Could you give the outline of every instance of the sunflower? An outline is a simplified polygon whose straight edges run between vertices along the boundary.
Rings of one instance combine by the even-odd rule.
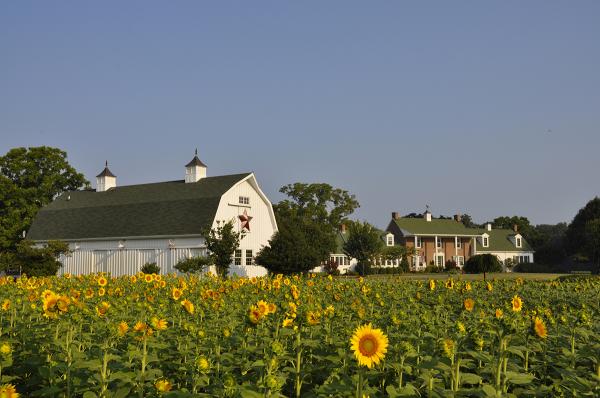
[[[268,306],[268,313],[272,314],[275,313],[277,308],[275,304],[273,303],[269,303]]]
[[[99,304],[101,305],[95,307],[98,316],[100,317],[104,317],[110,307],[110,305],[108,302],[104,301]]]
[[[285,318],[282,322],[282,326],[284,327],[288,327],[292,326],[294,320],[291,318]]]
[[[473,299],[469,298],[468,298],[464,300],[464,306],[466,310],[470,312],[473,310],[475,303]]]
[[[359,327],[358,326],[350,340],[351,348],[354,352],[354,354],[360,365],[370,368],[380,363],[379,362],[384,358],[387,351],[388,344],[388,339],[381,329],[375,328],[374,329],[370,323]]]
[[[178,301],[181,297],[183,293],[183,290],[175,287],[173,287],[172,292],[172,297],[173,299]]]
[[[2,307],[1,307],[3,311],[8,311],[6,310],[10,309],[11,301],[9,299],[5,299],[2,304]]]
[[[256,307],[257,307],[259,312],[260,312],[261,318],[269,313],[268,307],[268,303],[262,300],[261,300],[257,302]]]
[[[537,335],[541,338],[546,338],[547,336],[547,330],[546,326],[544,322],[541,318],[537,317],[534,320],[534,330]]]
[[[253,324],[257,324],[261,318],[261,313],[255,305],[251,306],[248,312],[248,317],[249,321]]]
[[[310,325],[318,325],[320,322],[320,312],[309,311],[307,314],[306,319],[307,317],[307,323]]]
[[[155,280],[154,279],[152,275],[153,274],[144,274],[144,281],[147,283],[151,283]]]
[[[12,350],[11,346],[7,343],[2,343],[4,344],[0,345],[0,353],[4,355],[7,355],[11,353],[12,351]],[[1,398],[1,394],[0,396]]]
[[[429,282],[429,288],[431,291],[435,290],[436,285],[434,280],[432,279],[430,279]]]
[[[196,363],[196,364],[201,372],[205,372],[210,369],[210,364],[208,360],[205,356],[201,356],[197,358]]]
[[[107,285],[108,281],[104,276],[100,276],[97,281],[98,285],[101,287],[103,287]]]
[[[134,275],[133,274],[130,278],[130,282],[133,284],[135,284],[137,281],[137,277]]]
[[[190,301],[186,299],[185,299],[181,301],[181,304],[184,308],[189,314],[193,314],[194,312],[194,304]]]
[[[100,296],[104,296],[106,294],[106,290],[102,287],[98,290],[98,295]]]
[[[167,321],[164,319],[160,319],[156,317],[154,317],[151,319],[151,323],[153,327],[157,330],[163,330],[167,329]]]
[[[442,344],[443,348],[443,349],[447,357],[451,358],[454,354],[455,344],[453,340],[448,338],[445,338]]]
[[[12,384],[4,384],[0,386],[0,397],[7,398],[17,398],[20,396],[17,392],[15,386]]]
[[[512,299],[512,309],[514,312],[518,312],[521,311],[523,303],[521,298],[517,295],[515,295]]]
[[[158,380],[155,384],[156,389],[160,392],[167,392],[171,390],[172,386],[172,385],[169,381],[165,379],[160,379],[162,380]]]
[[[124,336],[127,332],[129,329],[129,327],[127,323],[123,321],[119,323],[118,327],[118,331],[120,336]]]
[[[503,311],[500,309],[496,309],[495,314],[495,315],[497,319],[501,319],[503,316]]]
[[[493,285],[489,282],[488,281],[486,286],[487,290],[491,292],[493,289]]]
[[[454,283],[453,279],[450,279],[446,281],[445,286],[448,289],[453,289],[454,285]]]

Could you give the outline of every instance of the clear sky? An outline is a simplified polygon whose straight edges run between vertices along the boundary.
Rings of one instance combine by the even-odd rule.
[[[470,213],[478,223],[503,215],[524,215],[534,223],[570,221],[578,209],[600,192],[600,1],[310,1],[175,1],[30,2],[21,0],[0,2],[0,153],[13,147],[47,145],[65,149],[71,163],[94,184],[106,158],[120,185],[181,179],[196,146],[210,176],[254,170],[265,193],[275,202],[282,198],[277,188],[292,182],[326,182],[354,193],[362,205],[355,216],[385,228],[392,212],[423,211],[427,203],[436,214]]]

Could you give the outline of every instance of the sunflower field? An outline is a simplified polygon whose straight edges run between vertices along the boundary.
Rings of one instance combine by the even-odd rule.
[[[0,397],[361,397],[469,397],[600,396],[600,278],[542,281],[504,280],[492,281],[408,281],[391,277],[386,279],[336,278],[315,275],[220,279],[213,276],[138,275],[116,278],[101,274],[42,278],[0,278]]]

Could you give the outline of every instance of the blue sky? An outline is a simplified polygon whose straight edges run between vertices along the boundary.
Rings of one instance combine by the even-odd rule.
[[[600,192],[600,23],[600,1],[397,2],[387,1],[238,2],[78,1],[38,2],[0,2],[0,153],[13,147],[47,145],[67,150],[70,162],[93,183],[106,158],[120,185],[181,179],[196,146],[210,176],[254,170],[266,194],[275,202],[282,198],[277,188],[291,182],[326,182],[354,193],[362,205],[355,216],[385,228],[392,210],[403,214],[430,206],[434,214],[470,213],[479,223],[503,215],[524,215],[535,223],[569,222],[580,207]]]

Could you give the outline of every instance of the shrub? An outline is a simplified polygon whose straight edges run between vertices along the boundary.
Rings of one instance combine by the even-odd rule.
[[[425,273],[437,273],[441,272],[441,269],[435,265],[434,265],[432,261],[429,265],[427,265],[423,271]]]
[[[145,274],[159,274],[160,272],[160,267],[155,263],[147,263],[142,266],[141,271],[142,272]]]
[[[178,262],[174,267],[176,269],[181,272],[186,273],[197,273],[202,272],[204,268],[208,266],[211,262],[209,257],[192,257],[190,258],[184,259]]]
[[[472,257],[465,263],[464,270],[467,273],[474,274],[479,273],[498,272],[502,272],[502,266],[500,262],[496,256],[491,254],[484,254],[480,255],[476,255]]]
[[[515,265],[513,271],[523,273],[547,273],[553,271],[553,267],[547,265],[534,263],[520,263]]]
[[[452,259],[450,259],[445,262],[445,271],[449,272],[450,271],[456,270],[458,269],[456,261]]]
[[[326,261],[324,265],[323,266],[325,273],[332,275],[339,275],[340,273],[337,261],[333,260],[329,259],[331,260]]]

